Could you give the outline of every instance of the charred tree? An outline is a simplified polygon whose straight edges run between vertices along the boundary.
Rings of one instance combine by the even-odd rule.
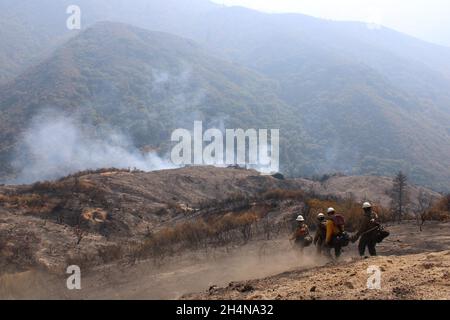
[[[394,177],[393,186],[390,194],[391,198],[391,208],[393,213],[394,221],[401,222],[404,216],[409,199],[407,188],[407,184],[408,180],[406,175],[401,171]]]

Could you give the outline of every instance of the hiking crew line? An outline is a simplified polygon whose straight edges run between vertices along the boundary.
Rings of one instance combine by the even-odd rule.
[[[317,254],[332,258],[332,249],[336,260],[342,255],[342,249],[348,246],[350,242],[354,243],[359,240],[358,247],[358,252],[361,257],[365,256],[366,247],[371,256],[377,256],[376,244],[380,243],[389,236],[389,232],[385,230],[379,221],[377,213],[373,211],[372,206],[369,202],[365,202],[362,207],[363,211],[363,216],[360,224],[355,234],[351,236],[345,231],[345,217],[337,213],[335,209],[331,207],[327,209],[327,217],[322,213],[317,214],[316,231],[313,239],[310,235],[309,228],[303,216],[299,215],[296,220],[297,224],[296,230],[290,239],[301,254],[305,248],[313,244],[315,245]]]

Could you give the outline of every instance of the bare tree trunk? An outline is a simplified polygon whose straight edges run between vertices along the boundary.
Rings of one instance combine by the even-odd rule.
[[[407,189],[407,177],[401,172],[399,172],[394,179],[393,186],[391,191],[391,195],[393,211],[395,216],[395,220],[400,224],[405,213],[405,207],[408,200]]]

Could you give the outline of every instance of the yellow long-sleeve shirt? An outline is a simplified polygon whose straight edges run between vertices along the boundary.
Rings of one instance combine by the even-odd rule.
[[[329,219],[326,224],[326,243],[329,244],[330,244],[331,241],[333,236],[338,235],[340,232],[339,228],[336,226],[333,220]]]

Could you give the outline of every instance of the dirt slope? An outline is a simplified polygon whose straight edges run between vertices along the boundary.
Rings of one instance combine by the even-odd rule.
[[[219,289],[212,289],[207,293],[190,295],[184,298],[191,299],[290,299],[296,300],[313,299],[353,300],[358,299],[450,299],[450,250],[436,253],[426,253],[413,255],[377,257],[356,261],[352,260],[317,268],[288,272],[276,276],[263,279],[236,283],[231,283],[228,287]],[[368,275],[367,271],[370,266],[377,266],[381,271],[381,290],[371,290],[367,288]]]
[[[380,257],[362,259],[357,256],[356,243],[345,249],[341,260],[337,263],[332,262],[325,265],[319,261],[315,266],[298,267],[277,275],[255,280],[231,282],[228,286],[218,287],[199,293],[185,295],[182,299],[335,299],[450,299],[450,223],[428,222],[421,233],[412,221],[403,224],[387,225],[392,235],[377,248]],[[378,266],[381,271],[381,290],[367,290],[367,284],[368,277],[367,270],[368,266]]]

